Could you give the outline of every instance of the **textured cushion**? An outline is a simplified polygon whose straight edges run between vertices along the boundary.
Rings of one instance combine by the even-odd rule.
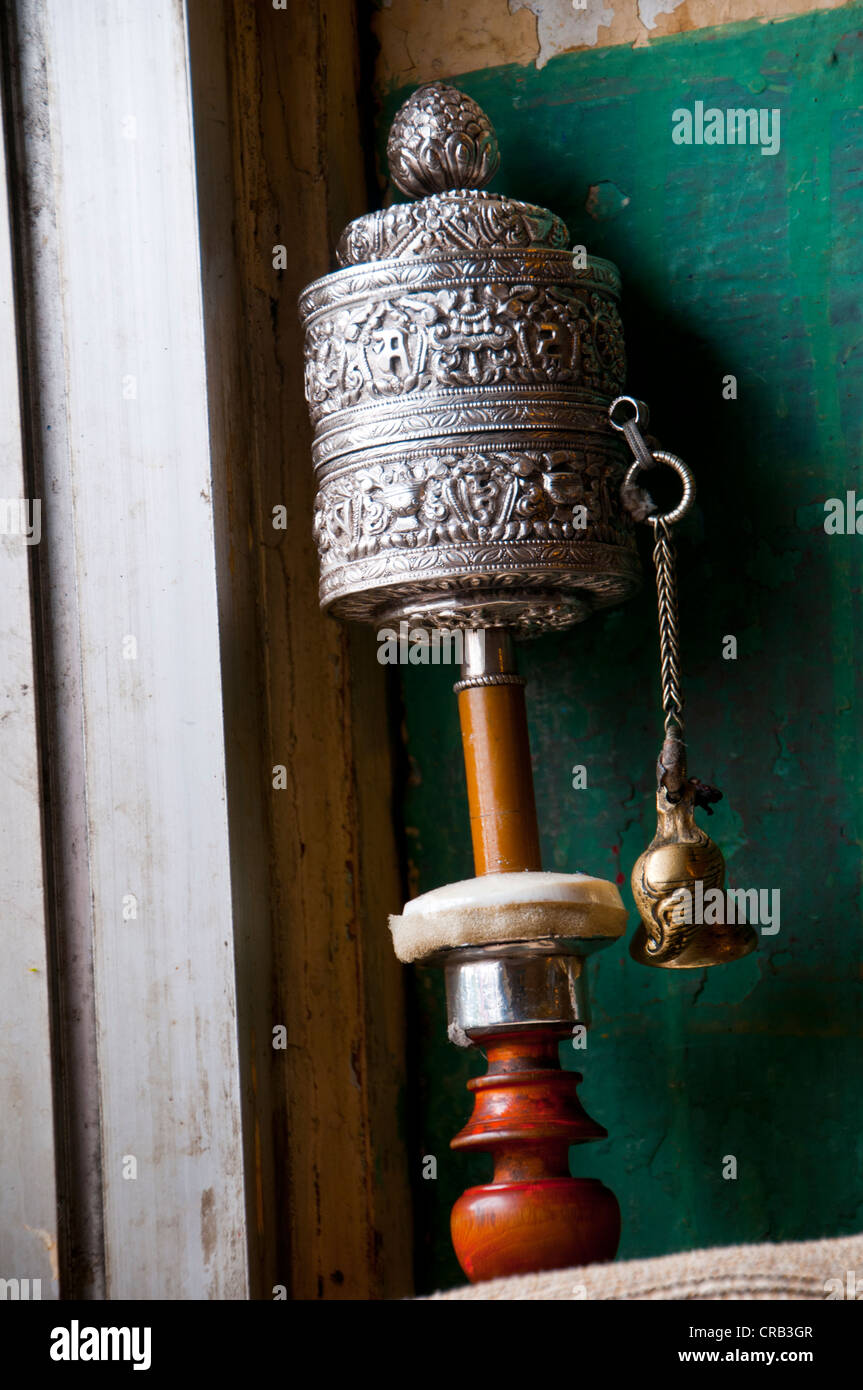
[[[432,1300],[567,1300],[578,1299],[613,1300],[795,1300],[856,1299],[863,1302],[863,1235],[806,1242],[712,1248],[657,1258],[598,1265],[505,1278],[431,1295]]]

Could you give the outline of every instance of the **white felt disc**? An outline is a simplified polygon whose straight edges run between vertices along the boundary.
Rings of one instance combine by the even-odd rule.
[[[615,939],[624,933],[627,914],[617,886],[610,882],[582,874],[530,872],[491,874],[443,886],[409,901],[402,914],[389,917],[396,955],[404,962],[418,960],[445,948],[550,937],[576,939]]]

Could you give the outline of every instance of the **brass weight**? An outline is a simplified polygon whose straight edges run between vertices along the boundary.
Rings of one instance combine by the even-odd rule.
[[[660,760],[660,779],[657,795],[657,834],[635,864],[630,882],[641,922],[630,944],[630,955],[641,964],[675,969],[704,967],[736,960],[754,949],[758,939],[749,924],[725,923],[725,861],[717,844],[695,823],[694,812],[700,784],[686,777],[682,761],[678,769],[679,792],[673,798],[664,782],[667,772]],[[705,903],[717,921],[704,922]],[[716,904],[716,894],[722,894],[720,904]]]

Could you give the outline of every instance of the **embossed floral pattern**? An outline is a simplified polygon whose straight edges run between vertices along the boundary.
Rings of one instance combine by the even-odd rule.
[[[437,81],[421,85],[400,107],[391,126],[387,149],[388,164],[393,180],[402,191],[417,197],[453,189],[482,188],[497,171],[500,157],[496,135],[489,119],[475,101],[452,86]]]
[[[347,226],[337,246],[336,257],[340,266],[348,266],[394,258],[406,259],[490,249],[544,246],[550,249],[563,249],[569,245],[568,230],[562,220],[546,209],[493,194],[465,191],[434,196],[415,204],[399,204],[362,216]]]

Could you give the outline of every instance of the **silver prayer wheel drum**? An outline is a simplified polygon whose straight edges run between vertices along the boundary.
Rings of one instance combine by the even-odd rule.
[[[640,582],[632,525],[618,498],[627,458],[607,419],[608,404],[623,390],[625,361],[617,269],[608,261],[587,257],[585,269],[574,269],[567,228],[553,212],[481,190],[498,168],[497,138],[479,106],[455,89],[437,82],[419,88],[397,114],[387,147],[391,174],[402,191],[426,197],[360,217],[346,228],[336,251],[341,268],[309,285],[299,299],[305,334],[306,394],[314,430],[313,455],[318,484],[314,523],[321,561],[320,604],[340,617],[390,625],[403,619],[424,626],[508,626],[526,633],[567,626],[628,596]]]

